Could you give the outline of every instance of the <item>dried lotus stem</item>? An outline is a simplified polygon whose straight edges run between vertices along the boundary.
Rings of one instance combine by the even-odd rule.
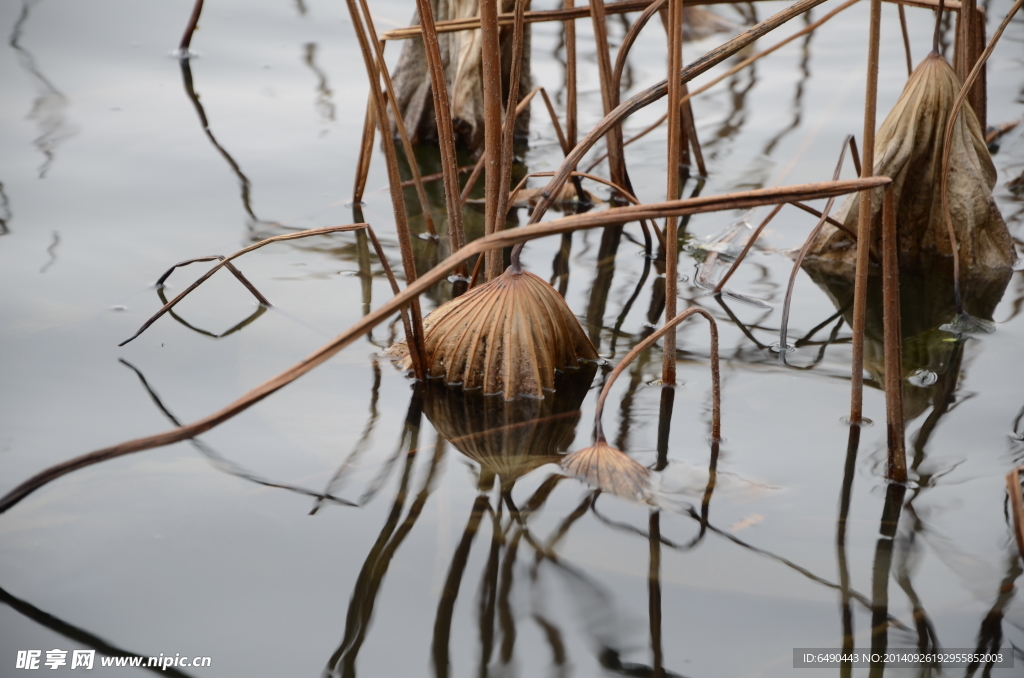
[[[359,11],[354,0],[346,0],[349,13],[360,47],[370,86],[371,96],[374,104],[377,123],[380,129],[385,160],[389,183],[389,189],[404,272],[407,286],[413,283],[417,277],[416,265],[413,250],[393,139],[388,128],[388,122],[385,99],[379,85],[380,77]],[[411,337],[414,346],[413,350],[418,353],[422,344],[422,321],[419,301],[416,297],[410,305],[408,322],[403,315],[407,336]],[[422,378],[422,360],[418,355],[413,363],[417,378]]]
[[[888,447],[888,459],[887,478],[894,482],[903,483],[907,481],[902,389],[903,378],[902,359],[902,339],[900,313],[898,245],[896,238],[896,208],[892,184],[885,187],[883,201],[883,223],[882,227],[884,358]]]
[[[442,164],[450,246],[451,251],[457,251],[466,243],[462,217],[462,204],[459,199],[459,184],[454,132],[452,122],[447,81],[444,71],[432,8],[429,0],[417,0],[424,45],[427,57]],[[465,283],[460,281],[453,291],[456,297],[464,291]],[[466,271],[464,266],[455,274],[460,278],[466,278]],[[397,121],[402,116],[396,107],[395,116]]]
[[[595,412],[595,445],[570,453],[561,464],[566,471],[590,484],[617,495],[632,498],[645,497],[649,486],[649,471],[623,452],[609,445],[605,436],[601,419],[605,402],[616,379],[633,360],[682,321],[696,314],[704,316],[709,322],[710,336],[710,364],[712,375],[712,442],[717,443],[721,437],[721,405],[720,377],[717,323],[709,312],[697,307],[692,307],[666,321],[665,325],[638,344],[622,359],[609,375],[599,397]]]
[[[500,230],[498,225],[503,216],[498,214],[499,192],[508,190],[508,186],[501,188],[501,158],[502,138],[501,71],[497,0],[479,0],[481,34],[484,123],[485,224],[485,235],[490,235]],[[489,281],[501,274],[502,265],[501,252],[490,250],[485,255],[485,280]]]
[[[260,303],[270,307],[270,304],[236,269],[231,262],[238,257],[272,243],[334,233],[365,230],[369,235],[382,266],[395,294],[400,294],[400,289],[381,246],[370,225],[363,223],[330,227],[302,231],[271,237],[248,246],[227,257],[218,256],[188,260],[174,265],[156,282],[161,286],[175,268],[201,261],[207,261],[217,258],[220,262],[167,303],[155,314],[147,320],[133,336],[120,343],[119,346],[123,346],[134,340],[163,315],[168,312],[186,296],[215,274],[221,268],[228,268],[256,296]]]
[[[865,190],[860,193],[856,264],[852,332],[851,405],[850,422],[854,425],[861,424],[863,400],[863,354],[867,293],[867,282],[871,236],[871,191]],[[871,0],[868,59],[861,167],[861,179],[872,177],[874,170],[874,144],[875,135],[881,0]],[[786,351],[786,346],[782,343],[779,350]]]
[[[203,6],[204,0],[196,0],[193,10],[180,42],[178,56],[180,58],[188,58],[190,43],[195,30],[196,30]]]
[[[227,263],[226,267],[236,278],[256,299],[259,304],[270,307],[272,305],[246,277],[232,263]],[[216,260],[221,262],[226,258],[222,255],[213,255],[186,260],[178,263],[172,266],[156,281],[155,286],[158,288],[162,287],[174,270],[195,263],[207,262]]]
[[[515,19],[512,38],[513,42],[509,82],[509,90],[502,133],[500,156],[500,190],[498,194],[495,229],[500,224],[504,225],[509,205],[509,194],[508,189],[511,182],[511,175],[514,156],[513,145],[516,120],[518,116],[517,102],[519,93],[520,71],[524,42],[524,30],[523,15],[527,0],[516,0],[515,9]],[[513,264],[518,268],[518,260],[514,259]]]

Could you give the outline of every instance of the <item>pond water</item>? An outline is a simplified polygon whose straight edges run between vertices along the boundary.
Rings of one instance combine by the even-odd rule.
[[[815,219],[786,207],[728,287],[765,303],[717,302],[692,283],[706,240],[742,218],[755,224],[768,210],[698,215],[688,221],[679,304],[706,307],[721,322],[724,443],[712,453],[707,331],[702,323],[684,324],[679,337],[679,382],[666,409],[656,347],[631,366],[612,390],[604,421],[611,442],[647,466],[659,465],[659,431],[668,432],[661,511],[594,491],[560,475],[550,456],[590,445],[595,398],[610,368],[648,332],[664,280],[646,266],[639,228],[628,224],[616,250],[596,231],[573,234],[566,276],[553,269],[563,238],[534,241],[524,251],[524,266],[558,286],[605,359],[579,408],[511,438],[540,456],[510,468],[465,443],[456,405],[422,396],[381,354],[402,326],[387,322],[312,373],[198,439],[93,465],[52,482],[0,516],[0,676],[14,675],[19,650],[68,650],[95,650],[97,675],[134,675],[143,669],[100,667],[101,655],[210,657],[210,667],[167,669],[191,676],[587,676],[592,675],[791,676],[794,648],[871,647],[873,626],[896,648],[1017,648],[1017,667],[993,675],[1023,675],[1024,609],[1014,589],[1022,570],[1006,509],[1005,472],[1024,461],[1023,276],[989,296],[996,332],[965,338],[939,331],[924,335],[907,367],[911,481],[904,491],[885,482],[885,425],[864,428],[853,449],[848,426],[850,334],[828,292],[803,273],[797,278],[790,335],[802,339],[784,366],[773,352],[791,260],[781,253],[801,244]],[[391,295],[379,264],[365,264],[366,243],[352,233],[270,245],[238,263],[273,306],[263,311],[234,279],[222,272],[131,344],[118,348],[162,303],[153,281],[175,261],[231,252],[269,234],[354,222],[351,194],[368,87],[344,2],[219,0],[206,4],[187,70],[173,57],[191,2],[15,0],[0,4],[0,83],[0,364],[0,494],[43,469],[79,454],[199,419],[306,356]],[[868,6],[864,2],[693,101],[709,175],[702,194],[829,179],[845,134],[861,134]],[[998,125],[1024,116],[1023,19],[1011,23],[988,66],[988,121]],[[1024,200],[1006,185],[1024,171],[1024,125],[998,141],[996,200],[1015,238],[1023,232]],[[892,107],[907,77],[896,6],[883,10],[879,119]],[[661,129],[628,148],[629,168],[641,201],[664,197],[665,132]],[[399,257],[382,158],[377,148],[362,211],[394,265]],[[565,104],[559,24],[535,24],[533,79]],[[631,53],[627,82],[632,93],[664,78],[664,33],[654,21]],[[602,117],[592,33],[580,20],[580,130]],[[537,104],[524,164],[531,172],[555,169],[561,156],[553,130]],[[413,3],[372,0],[378,31],[408,24]],[[915,61],[930,48],[932,12],[906,9]],[[865,415],[878,423],[886,417],[869,337]],[[208,263],[175,271],[167,292],[181,291]],[[443,245],[417,240],[421,271],[439,259]],[[663,101],[626,123],[627,137],[662,114]],[[687,62],[723,41],[722,34],[684,45]],[[806,24],[801,17],[755,46],[762,49]],[[989,7],[989,33],[1012,4],[993,0]],[[922,332],[949,319],[915,308]],[[443,195],[430,184],[436,218],[443,223]],[[762,1],[755,10],[762,19],[786,5]],[[412,192],[408,194],[414,229],[424,225]],[[740,24],[740,13],[723,4],[715,11]],[[921,669],[889,667],[886,675],[918,675]],[[625,24],[614,18],[611,39],[621,40]],[[471,230],[481,218],[467,207]],[[424,173],[437,171],[425,152]]]

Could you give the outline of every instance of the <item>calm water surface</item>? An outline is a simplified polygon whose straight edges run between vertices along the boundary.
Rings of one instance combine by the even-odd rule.
[[[991,297],[996,333],[963,340],[936,331],[919,340],[908,398],[912,483],[902,496],[884,482],[885,426],[865,428],[856,452],[848,454],[849,332],[829,294],[803,273],[796,283],[791,336],[804,339],[785,367],[773,352],[790,260],[779,253],[800,245],[814,218],[786,208],[728,287],[767,304],[717,303],[693,285],[695,259],[686,255],[680,304],[700,304],[721,319],[725,438],[718,454],[711,454],[707,330],[697,323],[682,330],[673,408],[663,417],[657,348],[630,368],[614,388],[604,422],[611,441],[647,465],[658,465],[658,424],[670,424],[662,512],[604,495],[560,476],[550,456],[589,445],[595,397],[611,365],[647,332],[662,280],[645,268],[640,230],[630,224],[615,251],[595,231],[572,236],[567,277],[555,277],[561,237],[530,243],[523,262],[559,287],[608,361],[579,406],[517,440],[539,457],[504,466],[459,438],[458,405],[416,395],[409,381],[378,354],[401,328],[387,323],[296,383],[193,442],[132,455],[66,475],[0,516],[0,676],[14,675],[18,650],[98,649],[100,653],[210,656],[211,667],[181,670],[191,676],[650,675],[791,676],[793,648],[871,645],[873,604],[888,621],[889,647],[1023,647],[1024,611],[1014,589],[1022,568],[1007,520],[1004,473],[1024,460],[1023,277],[1018,273]],[[312,0],[207,2],[188,71],[171,55],[191,8],[188,2],[10,0],[0,5],[0,149],[0,493],[51,465],[88,451],[199,419],[310,353],[391,294],[378,264],[365,265],[365,244],[352,233],[269,246],[240,263],[274,307],[262,310],[234,279],[221,273],[132,344],[116,347],[162,304],[152,282],[177,260],[231,252],[269,234],[353,222],[351,191],[368,85],[344,3]],[[861,133],[867,3],[698,98],[693,104],[710,174],[702,194],[827,179],[846,133]],[[988,67],[990,124],[1024,116],[1023,24],[1015,20]],[[1005,185],[1024,170],[1024,127],[999,142],[997,200],[1013,234],[1020,235],[1024,202]],[[895,6],[884,6],[880,117],[894,104],[907,77]],[[664,130],[629,147],[630,171],[643,201],[664,195]],[[363,211],[395,264],[399,259],[382,160],[376,155]],[[559,27],[535,24],[533,78],[564,102]],[[632,53],[627,82],[634,92],[663,78],[664,35],[654,21]],[[579,21],[581,130],[600,118],[600,98],[589,22]],[[552,170],[560,158],[553,130],[536,106],[525,167]],[[687,225],[693,246],[762,211],[695,216]],[[378,31],[407,24],[413,3],[373,0]],[[931,13],[907,9],[915,60],[930,47]],[[167,292],[181,291],[208,263],[174,272]],[[422,271],[444,254],[437,244],[416,242]],[[866,416],[884,421],[883,394],[866,390]],[[627,123],[627,133],[641,129],[663,112],[655,105]],[[685,45],[688,61],[719,43],[722,35]],[[993,0],[989,31],[1012,3]],[[914,310],[923,330],[948,320]],[[443,227],[443,196],[433,184],[434,211]],[[138,674],[139,669],[96,669],[98,675]],[[467,207],[469,228],[480,228],[480,215]],[[760,18],[784,5],[758,3]],[[413,226],[424,226],[410,193]]]

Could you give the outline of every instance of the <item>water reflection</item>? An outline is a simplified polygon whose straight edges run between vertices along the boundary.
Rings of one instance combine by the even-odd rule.
[[[174,667],[159,668],[147,666],[148,656],[122,649],[94,634],[78,626],[74,625],[38,608],[26,601],[16,597],[0,587],[0,603],[5,604],[15,611],[42,626],[81,645],[94,649],[98,654],[110,657],[143,657],[141,668],[160,675],[188,678],[188,674]]]
[[[21,12],[15,24],[8,44],[16,51],[19,63],[32,80],[37,94],[28,118],[36,123],[40,135],[32,142],[45,157],[45,161],[39,168],[39,178],[45,178],[54,160],[57,147],[64,141],[78,132],[66,119],[66,112],[69,105],[67,98],[42,74],[33,55],[20,44],[24,27],[29,17],[30,10],[42,0],[24,0]]]
[[[6,235],[10,232],[8,224],[12,217],[9,200],[4,190],[4,186],[2,182],[0,182],[0,236]]]
[[[325,121],[335,121],[335,106],[332,100],[333,92],[328,85],[326,73],[315,63],[317,48],[317,43],[305,43],[303,61],[317,77],[317,90],[318,94],[315,105],[317,111]],[[304,7],[301,13],[305,13]],[[301,0],[299,2],[301,7]]]
[[[189,58],[180,58],[179,62],[182,73],[183,83],[186,94],[193,105],[199,118],[204,133],[217,151],[226,161],[239,180],[240,195],[244,209],[254,223],[260,221],[252,209],[250,191],[250,182],[236,161],[218,142],[210,129],[208,120],[203,107],[195,90]]]

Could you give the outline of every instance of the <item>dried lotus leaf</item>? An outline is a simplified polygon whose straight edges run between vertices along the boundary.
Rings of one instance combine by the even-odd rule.
[[[650,495],[650,471],[623,452],[611,446],[603,440],[599,440],[594,446],[582,449],[572,453],[563,459],[562,466],[567,473],[592,486],[606,492],[631,500],[647,500]]]
[[[961,86],[956,73],[940,55],[932,53],[921,62],[911,75],[900,98],[881,126],[876,137],[874,174],[891,177],[897,209],[897,241],[903,263],[922,262],[933,256],[951,256],[952,252],[942,210],[940,190],[942,154],[946,124]],[[965,105],[954,126],[948,185],[951,214],[960,249],[961,264],[968,273],[987,274],[1011,267],[1015,258],[1011,237],[992,197],[996,174],[980,125],[973,110]],[[827,224],[813,244],[805,266],[851,274],[855,264],[854,240],[847,232]],[[881,248],[882,190],[872,194],[871,248],[877,253]],[[859,196],[851,195],[836,215],[851,231],[857,232]]]
[[[501,276],[442,305],[424,319],[425,354],[427,377],[442,378],[447,385],[460,385],[466,390],[482,388],[484,394],[502,394],[507,400],[519,395],[543,396],[545,391],[554,391],[555,372],[579,367],[579,360],[597,360],[597,352],[577,320],[556,290],[536,275],[509,267]],[[402,360],[405,367],[409,367],[408,348],[401,342],[387,350],[391,356]]]

